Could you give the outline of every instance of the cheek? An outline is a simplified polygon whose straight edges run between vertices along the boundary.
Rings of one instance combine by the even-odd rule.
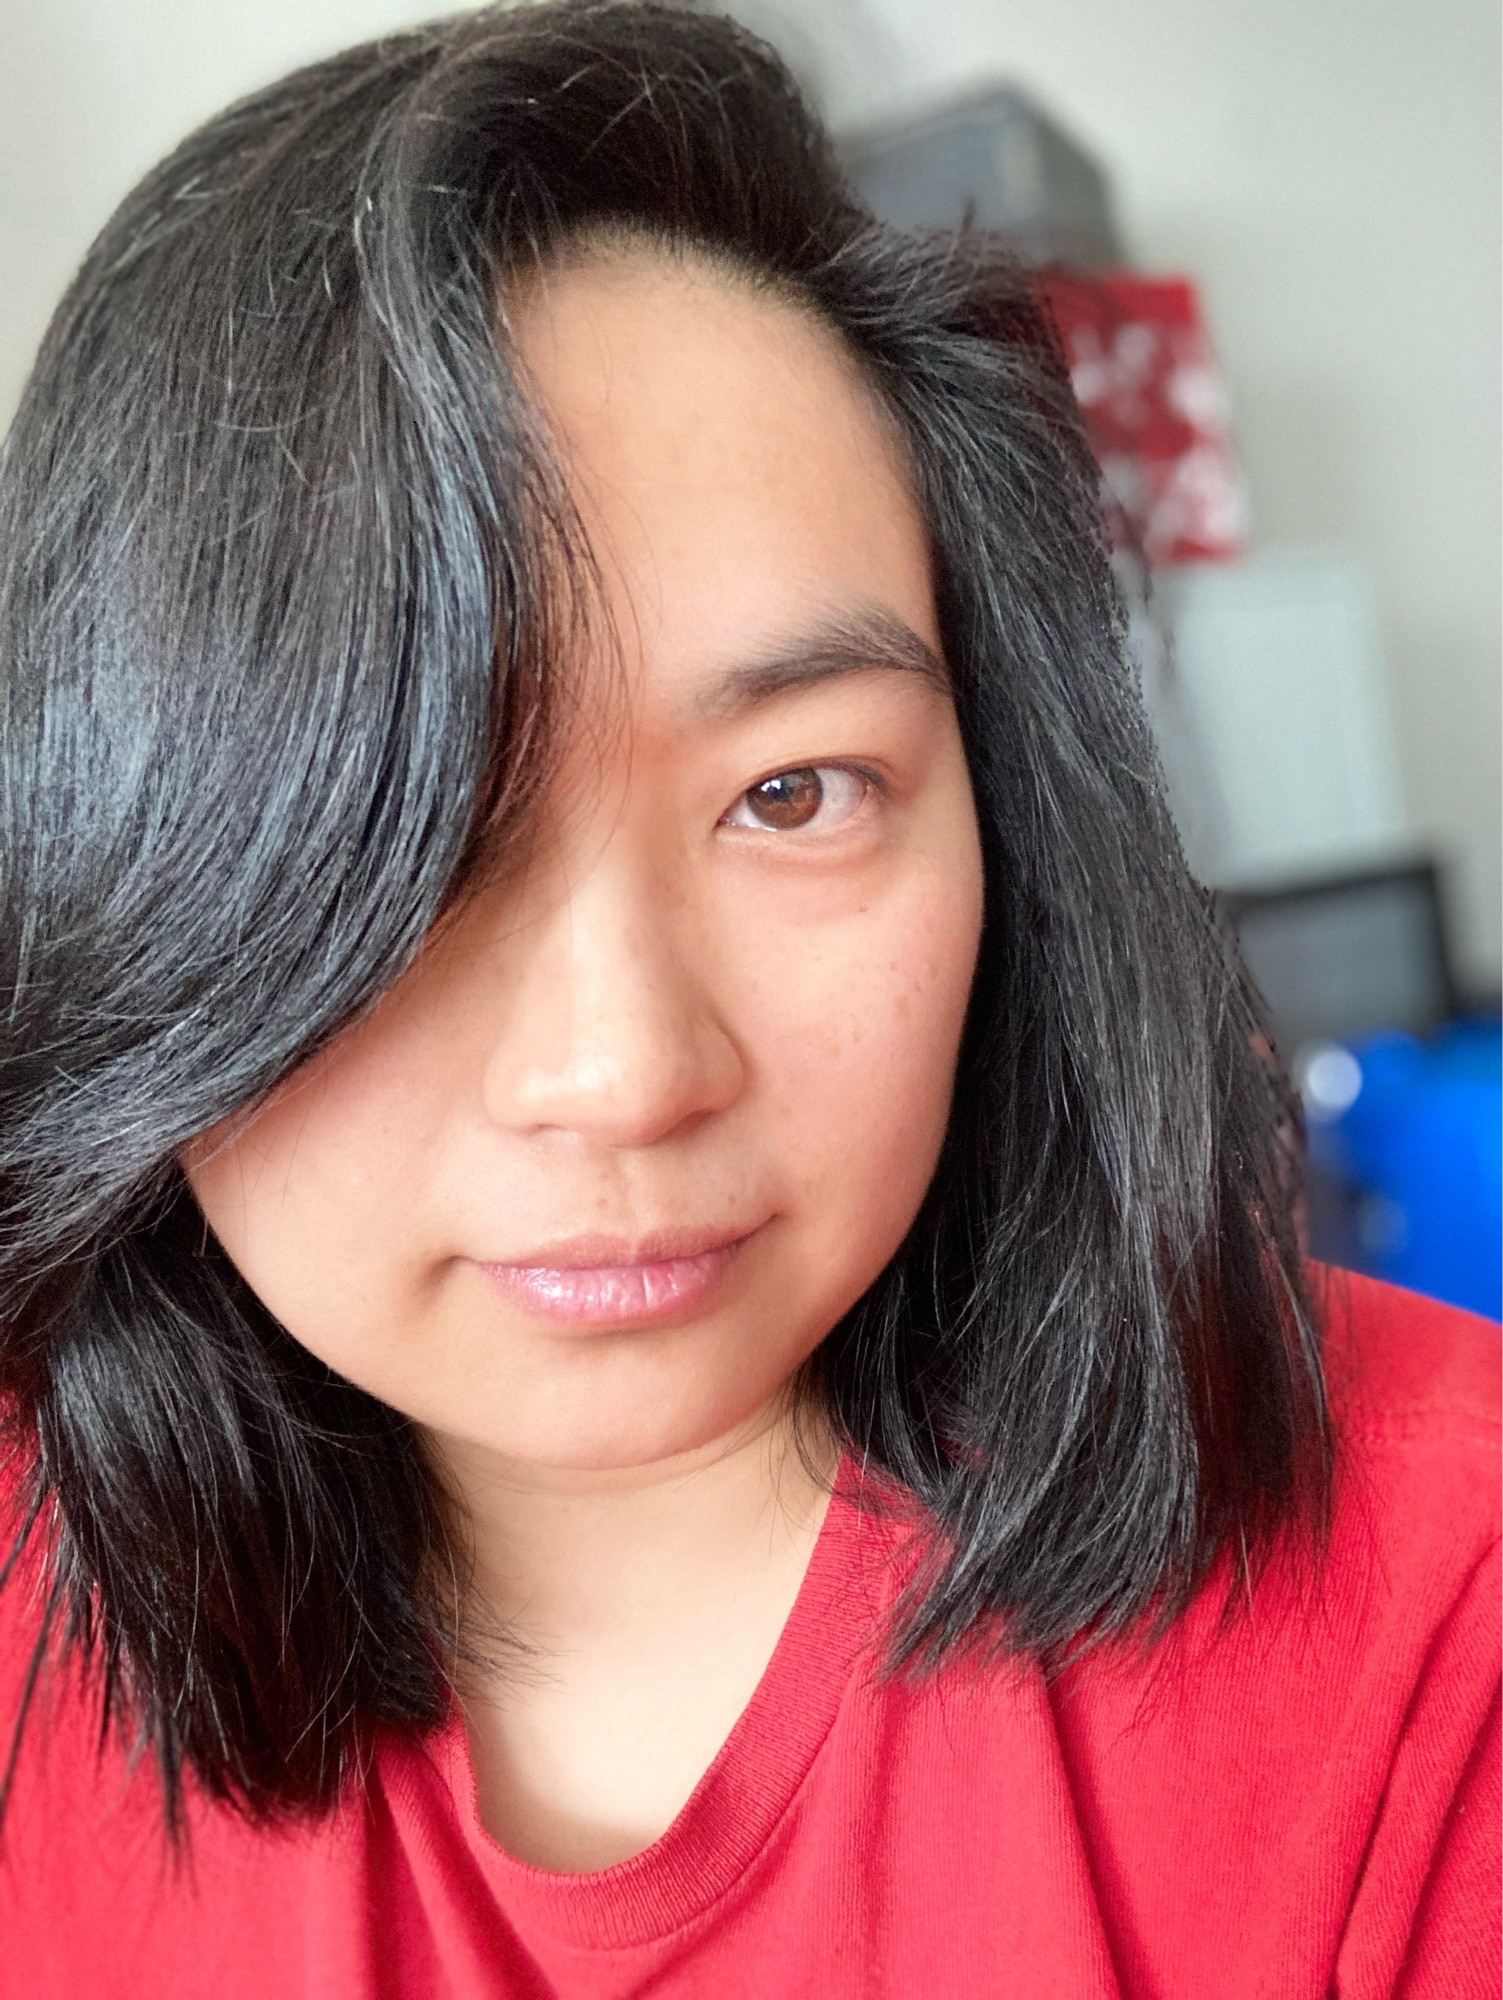
[[[785,1175],[798,1188],[810,1243],[818,1240],[831,1264],[850,1259],[863,1290],[900,1243],[932,1177],[948,1119],[955,1067],[977,955],[982,901],[979,857],[966,857],[965,865],[946,875],[925,875],[834,924],[782,940],[783,977],[757,979],[745,1031],[763,1079]]]
[[[201,1136],[181,1157],[195,1196],[227,1254],[271,1312],[325,1360],[342,1367],[371,1321],[414,1303],[405,1296],[416,1276],[397,1254],[411,1229],[417,1192],[430,1181],[425,1165],[437,1141],[430,1089],[417,1089],[418,1078],[440,1090],[429,1066],[405,1060],[394,1038],[368,1029],[291,1076],[237,1135],[232,1121]]]

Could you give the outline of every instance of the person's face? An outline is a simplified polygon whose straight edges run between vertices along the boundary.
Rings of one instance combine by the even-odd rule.
[[[279,1322],[342,1375],[443,1438],[563,1470],[640,1466],[709,1443],[755,1418],[895,1254],[933,1177],[982,923],[982,871],[967,765],[942,676],[926,534],[899,452],[854,364],[822,326],[733,280],[642,254],[595,255],[534,280],[512,299],[513,321],[600,565],[621,656],[595,661],[524,872],[479,893],[369,1014],[243,1116],[205,1133],[182,1155],[194,1192],[225,1250]]]

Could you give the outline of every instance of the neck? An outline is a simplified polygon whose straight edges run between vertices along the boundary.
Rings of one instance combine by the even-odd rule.
[[[687,1602],[713,1600],[762,1573],[781,1574],[789,1562],[806,1558],[822,1521],[838,1452],[827,1426],[811,1412],[795,1414],[782,1396],[726,1435],[686,1452],[645,1465],[604,1469],[556,1468],[513,1459],[466,1441],[428,1437],[428,1448],[463,1523],[473,1560],[472,1588],[484,1613],[529,1647],[569,1650],[596,1635],[657,1626]]]
[[[476,1640],[494,1625],[523,1651],[503,1643],[488,1667],[474,1645],[460,1691],[482,1819],[494,1837],[523,1861],[550,1868],[597,1869],[639,1851],[664,1832],[724,1743],[764,1671],[798,1593],[827,1505],[837,1452],[826,1427],[794,1418],[784,1397],[726,1436],[658,1463],[605,1471],[538,1467],[458,1443],[429,1440],[444,1485],[463,1515],[472,1551]]]

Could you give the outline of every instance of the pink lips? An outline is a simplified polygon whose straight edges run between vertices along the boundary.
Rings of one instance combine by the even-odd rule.
[[[620,1238],[581,1237],[543,1249],[526,1262],[480,1263],[480,1268],[503,1295],[529,1313],[550,1320],[597,1326],[639,1326],[684,1317],[703,1304],[722,1280],[751,1231],[735,1235],[679,1232],[634,1245]]]

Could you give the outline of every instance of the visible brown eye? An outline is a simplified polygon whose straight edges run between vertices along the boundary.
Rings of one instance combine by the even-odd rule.
[[[812,766],[776,774],[747,791],[745,799],[753,817],[763,825],[780,830],[789,830],[806,825],[813,819],[823,801],[824,789],[819,772]]]
[[[722,823],[730,826],[781,832],[833,832],[855,814],[873,788],[874,781],[859,772],[842,766],[794,767],[769,776],[743,793]]]

